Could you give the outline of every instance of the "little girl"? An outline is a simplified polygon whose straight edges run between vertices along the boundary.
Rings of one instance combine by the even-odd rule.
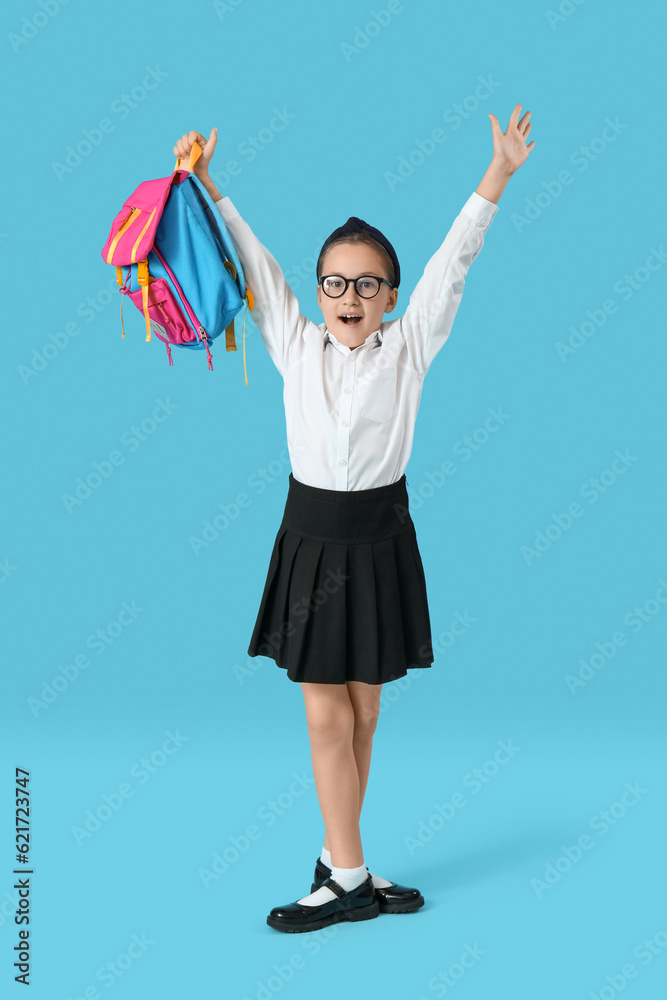
[[[271,910],[266,922],[280,932],[313,931],[342,920],[364,920],[386,913],[412,913],[425,903],[420,891],[370,873],[364,862],[359,823],[368,777],[382,685],[406,675],[408,669],[429,667],[434,660],[424,572],[409,507],[405,476],[424,377],[451,332],[469,267],[479,253],[506,184],[536,144],[525,142],[532,125],[517,103],[504,134],[492,113],[493,158],[479,185],[465,203],[440,248],[431,257],[402,317],[383,320],[396,307],[401,270],[394,247],[381,232],[355,216],[329,235],[317,261],[317,300],[325,321],[318,326],[304,316],[277,262],[211,180],[208,169],[217,143],[217,128],[208,141],[195,130],[181,137],[173,148],[185,165],[195,141],[204,149],[193,170],[215,203],[234,242],[254,301],[253,317],[270,356],[283,379],[288,446],[292,465],[283,517],[276,536],[248,654],[270,657],[303,692],[316,790],[325,828],[323,849],[317,860],[310,894]]]

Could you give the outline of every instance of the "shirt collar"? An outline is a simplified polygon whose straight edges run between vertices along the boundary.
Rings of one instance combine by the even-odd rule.
[[[323,350],[326,350],[327,343],[331,343],[336,349],[343,349],[344,352],[351,352],[352,349],[338,341],[325,325],[323,337]],[[379,328],[368,336],[362,345],[358,345],[361,347],[367,344],[372,344],[376,342],[382,344],[383,336],[381,328]]]

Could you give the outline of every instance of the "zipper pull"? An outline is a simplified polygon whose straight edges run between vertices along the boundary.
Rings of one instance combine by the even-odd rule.
[[[209,348],[208,337],[203,327],[199,326],[199,330],[200,338],[203,341],[206,348],[208,363],[209,370],[213,371],[213,362],[211,353]]]

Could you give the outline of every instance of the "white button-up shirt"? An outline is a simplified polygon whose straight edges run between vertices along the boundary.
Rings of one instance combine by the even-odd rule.
[[[395,483],[405,472],[412,448],[414,430],[425,374],[449,336],[462,296],[467,271],[483,246],[484,235],[499,207],[473,191],[438,250],[431,256],[402,316],[382,323],[361,345],[353,349],[339,342],[324,323],[317,325],[302,314],[295,295],[276,260],[261,243],[226,195],[215,203],[235,245],[255,304],[251,314],[270,356],[283,378],[288,450],[295,480],[312,486],[345,491],[366,489]]]

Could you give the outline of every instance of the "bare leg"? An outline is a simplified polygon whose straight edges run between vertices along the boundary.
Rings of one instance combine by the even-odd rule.
[[[356,681],[349,681],[346,685],[354,713],[354,727],[352,745],[358,774],[359,788],[358,819],[360,816],[368,781],[373,739],[377,723],[382,685],[372,685]],[[331,851],[328,826],[325,818],[324,848]]]
[[[359,825],[360,780],[355,754],[355,710],[347,684],[301,683],[305,704],[313,770],[320,808],[329,840],[332,862],[336,867],[353,868],[364,864]]]

